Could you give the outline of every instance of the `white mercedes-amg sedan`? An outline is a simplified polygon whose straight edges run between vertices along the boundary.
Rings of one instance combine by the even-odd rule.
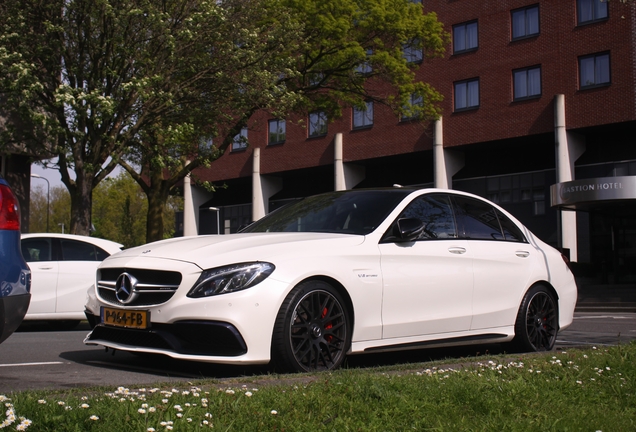
[[[519,351],[552,350],[559,330],[571,325],[578,292],[566,258],[536,237],[505,210],[477,196],[451,190],[394,188],[390,189],[340,191],[309,197],[273,212],[236,234],[175,238],[127,250],[105,259],[98,269],[94,291],[89,292],[85,315],[94,327],[84,343],[135,352],[165,354],[172,358],[231,364],[253,364],[273,362],[280,370],[303,371],[326,370],[338,367],[351,354],[477,343],[505,343]]]

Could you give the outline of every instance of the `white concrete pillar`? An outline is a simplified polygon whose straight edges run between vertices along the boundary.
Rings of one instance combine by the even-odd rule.
[[[554,101],[555,105],[555,144],[556,166],[556,179],[557,183],[561,183],[571,181],[575,179],[575,162],[585,151],[585,142],[583,137],[567,131],[566,126],[565,96],[562,94],[557,94]],[[577,228],[576,215],[575,211],[564,210],[560,210],[560,233],[561,247],[569,249],[570,256],[570,260],[574,262],[578,261]]]
[[[336,133],[334,140],[334,191],[346,190],[346,186],[344,169],[343,154],[343,133]]]
[[[345,164],[343,160],[343,133],[336,133],[334,140],[334,189],[335,191],[351,189],[364,180],[366,173],[365,167],[351,164]]]
[[[190,173],[184,179],[183,192],[184,196],[183,229],[183,236],[194,236],[198,234],[198,226],[197,221],[198,217],[198,206],[195,208],[192,191]]]
[[[443,140],[443,128],[442,117],[435,121],[434,128],[433,156],[434,158],[434,184],[435,188],[449,189],[451,187],[449,179],[447,176],[444,157]]]
[[[282,189],[282,179],[276,177],[262,176],[260,173],[260,148],[254,148],[253,157],[252,190],[252,220],[255,221],[266,215],[269,211],[268,205],[271,197]]]
[[[253,152],[252,186],[252,220],[255,221],[266,215],[265,202],[263,198],[263,191],[260,173],[260,148],[256,147]]]
[[[434,160],[434,187],[444,189],[452,189],[452,177],[460,170],[464,167],[465,163],[464,153],[446,149],[443,147],[443,126],[442,117],[435,121],[434,128],[433,154]]]

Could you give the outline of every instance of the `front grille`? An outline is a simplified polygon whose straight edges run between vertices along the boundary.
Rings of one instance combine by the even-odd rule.
[[[159,324],[153,323],[150,329],[143,330],[113,327],[101,324],[97,325],[89,335],[88,340],[110,342],[132,347],[150,348],[190,355],[238,356],[247,353],[247,348],[245,342],[236,328],[228,323],[205,321],[182,321],[171,324]]]
[[[167,302],[174,295],[180,284],[183,276],[178,272],[155,270],[120,268],[106,268],[98,270],[97,293],[99,298],[105,302],[115,305],[121,306],[123,303],[119,301],[116,295],[116,284],[117,280],[121,274],[127,273],[135,278],[138,282],[134,290],[136,293],[133,301],[125,304],[125,306],[138,307],[143,307],[157,305]]]

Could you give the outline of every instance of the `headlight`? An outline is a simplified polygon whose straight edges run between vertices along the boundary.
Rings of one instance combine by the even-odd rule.
[[[256,285],[265,279],[274,271],[275,267],[273,264],[265,262],[253,262],[249,263],[243,263],[211,269],[203,271],[201,275],[187,296],[193,298],[205,297],[234,292],[249,288]]]

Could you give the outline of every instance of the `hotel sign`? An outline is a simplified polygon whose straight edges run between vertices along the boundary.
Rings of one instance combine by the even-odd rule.
[[[593,178],[560,183],[551,186],[551,206],[567,207],[574,208],[583,204],[588,204],[603,201],[630,200],[636,199],[636,176],[623,176],[619,177],[615,177]]]

